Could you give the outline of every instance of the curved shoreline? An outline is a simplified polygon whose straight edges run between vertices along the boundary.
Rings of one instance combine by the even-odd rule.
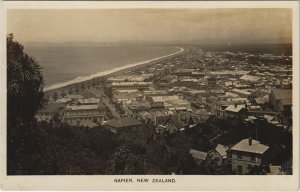
[[[65,87],[70,85],[79,83],[90,80],[94,78],[101,77],[107,75],[123,70],[133,67],[145,64],[161,59],[168,57],[173,56],[177,54],[181,53],[185,50],[184,49],[180,47],[175,47],[181,50],[174,53],[169,54],[164,56],[154,58],[149,60],[133,63],[125,65],[121,67],[116,68],[109,70],[92,74],[91,75],[78,77],[74,79],[60,83],[55,84],[48,87],[44,88],[44,91],[49,91]]]

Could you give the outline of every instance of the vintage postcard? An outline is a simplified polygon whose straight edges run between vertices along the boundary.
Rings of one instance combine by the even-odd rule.
[[[240,1],[146,2],[123,1],[115,2],[37,2],[1,2],[1,41],[1,172],[1,190],[136,190],[177,191],[246,190],[297,191],[299,174],[299,1]]]

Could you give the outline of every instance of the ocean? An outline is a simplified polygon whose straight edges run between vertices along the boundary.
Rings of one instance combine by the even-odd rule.
[[[94,44],[90,46],[86,45],[65,45],[61,44],[57,45],[53,44],[48,45],[44,44],[42,45],[31,45],[25,46],[25,52],[37,60],[42,69],[46,87],[63,82],[69,81],[76,78],[107,71],[130,64],[144,61],[174,53],[178,51],[178,48],[170,46],[142,45],[108,45]]]

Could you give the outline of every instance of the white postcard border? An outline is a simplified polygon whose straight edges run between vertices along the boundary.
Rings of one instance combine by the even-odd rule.
[[[143,190],[176,191],[181,190],[185,191],[194,190],[218,190],[222,191],[245,190],[250,190],[291,191],[297,190],[299,177],[299,68],[299,1],[287,1],[283,2],[279,1],[220,1],[216,2],[208,1],[175,1],[154,2],[149,1],[137,2],[126,2],[122,1],[116,2],[109,1],[105,2],[82,2],[78,1],[72,2],[68,1],[54,2],[27,2],[19,1],[17,2],[1,2],[1,27],[1,39],[2,43],[1,50],[1,72],[0,70],[1,92],[0,102],[1,112],[0,118],[1,127],[0,131],[1,135],[0,140],[1,146],[0,155],[1,159],[0,176],[1,188],[4,190],[127,190]],[[11,9],[117,9],[121,9],[138,8],[161,8],[165,9],[186,8],[280,8],[289,8],[293,9],[293,111],[293,175],[275,176],[240,176],[236,175],[232,176],[221,176],[213,175],[207,176],[201,175],[193,176],[167,175],[169,176],[151,175],[147,175],[135,176],[131,175],[113,176],[104,175],[92,176],[7,176],[6,173],[6,52],[5,48],[6,42],[6,10]],[[176,183],[114,183],[114,178],[149,178],[150,180],[154,178],[176,178]]]

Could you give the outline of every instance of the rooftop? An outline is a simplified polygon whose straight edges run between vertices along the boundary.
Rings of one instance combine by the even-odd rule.
[[[128,127],[134,126],[138,126],[142,124],[141,122],[136,119],[129,117],[122,117],[124,118],[115,119],[111,120],[106,123],[106,125],[117,128]]]
[[[151,82],[114,82],[113,81],[112,86],[127,86],[142,85],[149,85],[153,83]]]
[[[129,89],[119,90],[119,89],[114,92],[123,93],[132,93],[137,92],[140,90],[134,89]]]
[[[98,124],[94,122],[90,121],[82,121],[81,123],[80,121],[80,126],[91,128],[99,126],[98,125]]]
[[[277,166],[271,165],[268,167],[270,168],[270,172],[266,174],[269,175],[284,175],[284,171],[283,173],[281,166]]]
[[[229,105],[225,110],[225,111],[234,112],[238,112],[242,110],[244,107],[245,109],[245,105],[244,104],[242,105],[235,105],[237,106],[233,105]]]
[[[95,103],[99,103],[100,101],[100,99],[96,98],[89,98],[85,99],[79,99],[78,102],[84,104],[88,104],[91,103],[89,104]]]
[[[183,122],[182,124],[177,118],[176,118],[172,116],[168,118],[163,124],[164,126],[170,123],[174,123],[172,124],[178,129],[184,128]]]
[[[179,96],[175,95],[171,96],[152,96],[153,101],[156,102],[173,101],[176,100],[176,101],[180,100]]]
[[[78,110],[93,110],[100,109],[105,107],[104,105],[94,104],[92,105],[76,105],[68,106],[67,105],[66,110],[73,110],[71,111]]]
[[[246,95],[250,95],[251,93],[246,90],[238,89],[233,89],[231,90],[237,93],[245,94]]]
[[[164,102],[154,102],[152,103],[151,104],[152,109],[153,108],[158,107],[164,107]]]
[[[291,102],[292,98],[292,89],[272,89],[272,91],[274,95],[277,100],[290,100]]]
[[[199,150],[190,149],[189,154],[191,154],[193,158],[201,160],[205,160],[207,156],[207,153],[206,152],[198,151]]]
[[[260,77],[249,75],[243,75],[240,79],[242,80],[254,82],[259,80],[260,78]]]
[[[249,139],[245,139],[243,140],[242,140],[231,148],[231,150],[240,151],[248,152],[252,153],[261,154],[265,153],[268,149],[269,147],[265,145],[261,144],[260,143],[260,142],[253,139],[252,138],[252,143],[253,144],[249,145]]]
[[[54,113],[64,108],[65,108],[66,104],[62,103],[48,103],[45,107],[45,108],[41,110],[41,112],[46,113]]]
[[[227,152],[226,152],[228,149],[229,148],[223,145],[219,144],[218,144],[216,148],[215,147],[216,152],[218,152],[221,156],[222,157],[226,157],[227,156]]]

